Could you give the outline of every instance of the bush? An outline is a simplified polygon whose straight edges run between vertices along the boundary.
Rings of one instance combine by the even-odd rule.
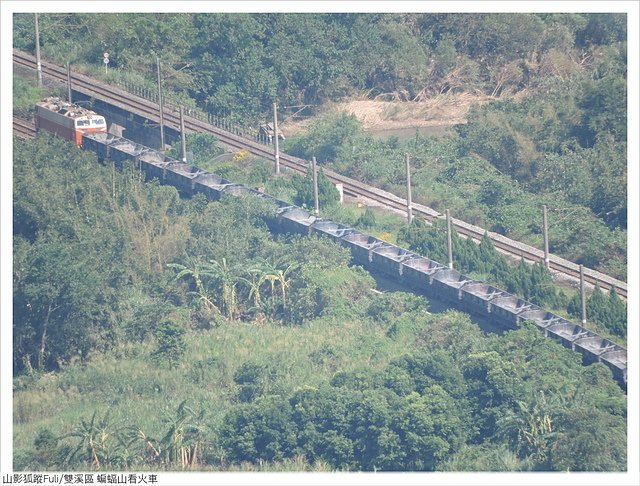
[[[186,347],[184,339],[185,330],[170,320],[166,320],[159,324],[156,330],[157,348],[151,355],[160,361],[167,361],[171,370],[182,358],[184,354]]]
[[[249,361],[242,364],[234,374],[234,382],[239,385],[238,398],[240,402],[247,403],[252,402],[264,395],[270,390],[271,384],[275,380],[276,371],[268,366],[259,364],[254,362]]]
[[[364,213],[360,216],[356,222],[356,225],[364,229],[368,229],[372,228],[376,226],[376,219],[374,211],[369,207],[367,207]]]
[[[625,338],[627,331],[627,307],[614,290],[610,291],[609,295],[607,298],[597,285],[591,295],[587,298],[586,307],[586,312],[588,321],[596,322],[601,325],[614,334]],[[566,308],[569,313],[577,318],[581,318],[582,314],[582,307],[580,294],[575,294]]]
[[[307,134],[292,140],[285,142],[285,150],[290,154],[309,159],[315,156],[317,161],[321,163],[335,160],[340,146],[346,144],[360,133],[362,129],[360,123],[355,116],[343,112],[338,114],[329,113],[316,119],[310,128]]]
[[[13,93],[13,111],[15,116],[26,118],[32,118],[35,111],[35,104],[40,101],[45,97],[43,88],[39,88],[34,82],[29,81],[22,77],[18,76],[14,76]]]
[[[295,190],[294,203],[298,205],[311,210],[315,208],[313,181],[313,176],[311,168],[304,178],[298,175],[294,175],[292,179],[292,183]],[[339,194],[337,189],[325,174],[323,170],[319,169],[317,178],[319,206],[321,210],[334,205],[339,202]]]
[[[220,443],[227,453],[229,460],[239,462],[257,462],[261,460],[276,461],[290,457],[294,455],[297,438],[295,424],[292,418],[292,409],[288,401],[278,397],[269,397],[252,404],[234,408],[225,418],[224,423],[220,431]]]

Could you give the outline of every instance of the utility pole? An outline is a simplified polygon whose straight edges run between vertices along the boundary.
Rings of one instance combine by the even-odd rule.
[[[273,113],[274,135],[274,150],[275,166],[275,170],[276,174],[280,174],[280,162],[278,132],[277,104],[274,101],[273,106]]]
[[[547,206],[543,204],[543,226],[544,248],[544,263],[546,268],[549,269],[549,248],[548,229],[548,225]]]
[[[586,326],[587,321],[586,310],[586,301],[585,292],[584,275],[583,266],[581,263],[579,267],[580,275],[580,286],[581,304],[581,308],[582,326]]]
[[[314,204],[315,215],[319,215],[319,204],[318,183],[316,165],[316,159],[315,155],[312,159],[313,186]]]
[[[70,64],[68,61],[66,64],[67,75],[68,95],[68,99],[69,103],[73,103],[72,98],[71,77],[71,73]]]
[[[186,163],[187,161],[186,150],[186,137],[184,125],[184,118],[183,107],[181,104],[180,109],[180,120],[181,142],[181,146],[182,162]]]
[[[448,256],[448,267],[453,270],[453,262],[452,245],[451,224],[451,220],[450,213],[449,209],[446,209],[445,214],[446,214],[447,234]]]
[[[161,72],[160,59],[161,58],[157,57],[157,72],[158,94],[159,122],[160,124],[160,150],[164,151],[165,144],[164,135],[164,129],[163,108],[162,91],[161,76]]]
[[[35,13],[35,26],[36,48],[36,53],[37,73],[38,87],[42,87],[42,69],[40,53],[39,25],[38,20],[38,13]]]
[[[409,224],[411,224],[413,218],[412,209],[411,180],[409,158],[409,154],[405,154],[406,177],[407,193],[407,219]]]

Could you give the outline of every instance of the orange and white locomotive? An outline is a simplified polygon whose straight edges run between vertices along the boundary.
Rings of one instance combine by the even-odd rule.
[[[36,115],[35,120],[37,129],[43,129],[54,133],[66,139],[74,141],[77,146],[82,146],[82,137],[84,133],[97,132],[107,132],[107,127],[105,118],[87,109],[60,99],[55,97],[50,97],[36,104]]]

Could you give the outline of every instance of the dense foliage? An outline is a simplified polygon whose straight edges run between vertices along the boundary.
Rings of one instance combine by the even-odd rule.
[[[304,137],[287,140],[287,151],[322,162],[333,161],[338,171],[402,194],[404,173],[397,167],[407,151],[413,156],[415,200],[437,208],[450,207],[456,216],[533,245],[540,245],[539,214],[542,203],[551,207],[551,252],[622,279],[626,278],[626,89],[626,19],[624,14],[489,14],[184,14],[138,14],[134,23],[127,14],[44,14],[39,17],[43,56],[59,62],[69,61],[100,74],[101,52],[110,51],[112,75],[153,89],[156,77],[155,56],[162,56],[165,88],[187,105],[252,124],[270,117],[271,102],[296,110],[302,105],[316,105],[365,92],[372,98],[420,101],[438,94],[475,92],[495,100],[472,109],[465,124],[457,126],[456,138],[439,143],[416,139],[414,144],[401,144],[396,138],[381,142],[363,134],[353,116],[321,117]],[[14,45],[33,52],[33,15],[16,14],[14,22]],[[201,140],[194,140],[193,152],[198,154]]]
[[[461,313],[428,314],[424,298],[398,292],[372,293],[372,277],[350,264],[347,251],[321,238],[274,238],[265,228],[273,215],[253,199],[235,198],[211,204],[200,197],[182,201],[173,188],[141,182],[135,169],[118,172],[97,164],[93,155],[44,134],[33,141],[15,143],[14,406],[17,469],[243,469],[268,467],[272,470],[624,470],[626,466],[626,399],[604,364],[582,366],[579,355],[546,338],[530,326],[502,335],[486,336]]]
[[[626,228],[626,80],[619,72],[605,74],[581,72],[562,82],[549,82],[544,92],[533,94],[519,102],[510,100],[491,103],[472,110],[467,125],[459,125],[457,129],[461,137],[461,154],[476,153],[489,161],[500,171],[511,176],[532,190],[562,195],[571,203],[586,207],[613,228],[619,227]],[[617,70],[624,69],[625,59],[617,59]]]
[[[494,140],[486,130],[490,123],[486,117],[472,115],[472,119],[459,130],[464,136],[437,139],[418,135],[402,142],[397,138],[379,139],[363,132],[357,121],[352,116],[343,114],[321,116],[311,124],[306,134],[286,141],[286,148],[300,156],[310,157],[328,145],[336,155],[332,161],[324,164],[337,172],[398,194],[406,194],[404,159],[406,153],[411,154],[412,186],[413,200],[440,211],[449,207],[455,217],[538,247],[542,247],[542,204],[549,206],[550,252],[624,279],[626,273],[626,144],[606,135],[590,148],[576,147],[575,151],[547,152],[528,168],[537,172],[524,180],[518,180],[514,167],[494,167],[494,161],[485,159],[469,150],[472,145],[477,151]],[[485,156],[499,153],[501,149],[492,146],[486,149]],[[471,132],[478,144],[468,142]],[[493,134],[501,138],[505,134],[497,130]],[[521,122],[515,119],[510,122],[520,127]],[[512,150],[505,148],[505,153],[514,154]],[[493,105],[485,105],[485,113]],[[341,126],[342,133],[334,133]]]
[[[443,92],[479,90],[492,95],[508,94],[558,78],[565,80],[584,65],[599,72],[599,78],[619,75],[626,37],[625,14],[442,14],[420,13],[408,14],[354,13],[296,14],[292,13],[228,14],[181,13],[177,14],[137,14],[135,23],[128,14],[56,14],[40,14],[40,29],[43,55],[57,61],[100,65],[103,50],[110,52],[111,66],[118,70],[147,71],[148,79],[155,80],[155,56],[162,56],[168,87],[187,93],[210,112],[250,119],[267,112],[275,98],[283,105],[317,104],[363,90],[402,99],[415,99]],[[615,86],[600,81],[583,95],[582,102],[598,115],[600,121],[585,124],[584,129],[600,131],[598,125],[609,121],[592,99],[609,108],[608,100],[597,97],[598,89],[614,93],[620,88],[618,77]],[[17,14],[14,23],[14,45],[33,52],[33,15]],[[623,106],[623,100],[611,100]]]
[[[69,149],[68,143],[46,135],[32,144],[18,143],[15,152],[14,257],[15,370],[54,369],[73,358],[85,359],[92,349],[105,349],[114,339],[130,337],[144,338],[154,332],[158,342],[157,357],[173,366],[182,353],[181,334],[174,321],[184,320],[184,312],[177,309],[176,304],[192,304],[192,317],[207,328],[221,319],[244,320],[268,317],[288,323],[319,315],[337,304],[333,297],[334,285],[323,286],[322,281],[334,279],[336,285],[351,287],[353,299],[369,286],[369,279],[359,271],[347,269],[347,251],[310,239],[273,240],[265,227],[269,217],[260,201],[231,199],[224,205],[209,205],[202,195],[182,203],[174,188],[142,183],[136,171],[114,172],[109,168],[96,168],[92,154]]]
[[[457,312],[429,313],[425,298],[400,292],[373,292],[374,278],[351,263],[348,251],[324,239],[271,235],[272,210],[253,198],[231,198],[211,203],[201,196],[184,201],[173,188],[141,181],[138,171],[98,165],[93,155],[43,133],[33,141],[14,141],[14,264],[13,275],[14,467],[18,470],[182,470],[625,471],[627,399],[604,364],[582,365],[580,355],[545,337],[529,325],[502,335],[486,335],[466,316]],[[132,22],[129,14],[40,14],[43,57],[102,76],[102,52],[110,52],[109,80],[119,79],[154,88],[157,56],[161,56],[165,90],[185,104],[250,124],[268,117],[274,99],[282,106],[315,105],[365,92],[371,98],[412,101],[447,93],[476,93],[496,99],[471,111],[467,122],[446,138],[377,139],[363,132],[355,117],[344,114],[320,116],[303,136],[287,139],[283,148],[402,195],[404,188],[404,153],[411,153],[415,200],[439,209],[452,208],[457,217],[541,246],[540,205],[550,205],[551,251],[624,277],[626,270],[626,17],[622,14],[141,14]],[[579,300],[566,298],[551,286],[548,272],[538,265],[509,267],[485,237],[480,246],[454,236],[456,266],[542,305],[568,305],[568,313],[579,314]],[[311,208],[309,176],[269,180],[270,167],[240,152],[231,160],[215,159],[220,152],[211,136],[191,135],[188,145],[196,163],[230,178],[268,186]],[[626,335],[626,308],[617,295],[595,290],[587,303],[589,316],[615,335]],[[442,227],[429,231],[418,223],[401,230],[398,239],[431,258],[446,261]],[[14,15],[14,46],[33,52],[33,14]],[[14,86],[14,109],[25,116],[43,92],[18,79]],[[329,207],[338,194],[321,173],[321,208]],[[370,209],[349,222],[367,228],[379,223]]]
[[[454,230],[452,237],[452,247],[455,263],[455,268],[480,280],[493,284],[544,308],[561,309],[576,317],[581,317],[581,306],[579,292],[569,301],[563,292],[554,285],[551,273],[542,264],[528,265],[522,260],[516,267],[507,263],[506,257],[495,250],[487,234],[478,245],[470,239],[461,239]],[[418,253],[439,262],[448,262],[446,228],[443,222],[437,220],[433,227],[426,227],[423,223],[417,222],[402,229],[399,233],[399,242]],[[627,330],[627,307],[614,291],[606,298],[597,286],[587,300],[587,313],[589,322],[599,324],[614,335],[625,337]]]
[[[14,77],[13,90],[13,112],[15,116],[23,118],[31,118],[35,110],[35,103],[44,97],[44,91],[42,88],[38,88],[34,81],[30,82],[23,78],[19,77]]]
[[[618,296],[614,288],[606,297],[597,285],[594,290],[586,300],[586,312],[589,321],[599,323],[611,332],[619,336],[626,336],[627,330],[627,306]],[[578,294],[569,301],[567,309],[569,313],[577,318],[582,316],[581,301]]]
[[[313,174],[310,168],[305,177],[294,175],[292,179],[292,184],[295,191],[293,202],[299,206],[313,211],[315,202],[313,184]],[[318,198],[319,207],[326,208],[336,204],[339,200],[339,194],[336,188],[321,168],[317,174]]]

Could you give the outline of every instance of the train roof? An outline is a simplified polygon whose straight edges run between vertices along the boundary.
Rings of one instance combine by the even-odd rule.
[[[70,103],[57,97],[50,97],[37,103],[37,105],[43,108],[74,119],[83,116],[92,115],[101,116],[96,113],[88,109],[72,103]]]

